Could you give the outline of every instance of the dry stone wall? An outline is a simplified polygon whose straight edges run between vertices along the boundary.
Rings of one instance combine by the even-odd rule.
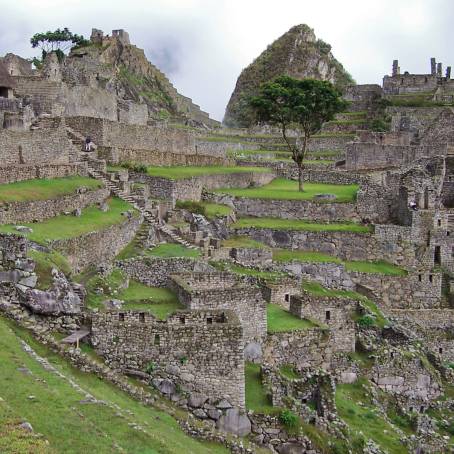
[[[191,310],[210,310],[227,309],[233,311],[238,317],[243,327],[245,343],[261,341],[265,338],[267,329],[266,306],[260,287],[241,282],[233,275],[222,273],[185,273],[172,276],[171,287],[177,294],[181,303]]]
[[[45,219],[51,218],[65,212],[70,212],[77,209],[82,209],[88,206],[102,203],[109,195],[109,190],[105,189],[98,189],[100,190],[88,191],[84,193],[69,195],[54,199],[40,200],[11,203],[0,205],[0,224],[7,224],[23,222],[41,221]]]
[[[171,283],[171,275],[178,273],[193,272],[204,272],[208,273],[216,270],[207,263],[193,258],[173,257],[168,258],[154,257],[139,257],[117,262],[117,266],[131,278],[149,286],[166,287]]]
[[[41,129],[29,131],[6,130],[0,129],[0,161],[2,166],[22,164],[30,165],[57,164],[70,164],[76,160],[76,151],[73,145],[68,139],[64,127],[61,126],[57,128]]]
[[[127,219],[121,223],[112,225],[104,229],[87,233],[83,235],[71,238],[55,240],[50,243],[50,246],[66,256],[73,272],[78,273],[83,269],[91,265],[98,266],[103,263],[110,261],[133,239],[142,222],[142,217],[133,216],[131,219]]]
[[[244,408],[245,400],[243,347],[243,336],[242,329],[237,317],[230,311],[204,311],[181,311],[169,316],[165,321],[159,320],[149,313],[141,313],[136,311],[99,313],[93,315],[91,340],[98,353],[105,357],[109,365],[122,369],[145,370],[151,363],[155,369],[171,378],[187,390],[200,392],[209,397],[227,399],[231,404]]]
[[[64,164],[60,165],[46,164],[29,165],[25,164],[21,165],[0,165],[0,184],[4,184],[33,179],[42,178],[59,178],[77,175],[88,176],[87,163],[75,163],[73,164]]]

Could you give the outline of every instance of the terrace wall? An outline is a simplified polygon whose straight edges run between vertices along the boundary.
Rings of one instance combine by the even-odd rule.
[[[0,166],[0,184],[6,184],[21,181],[39,178],[58,178],[76,175],[88,176],[87,163],[74,163],[72,164],[45,164],[29,165],[25,164],[19,165],[14,164],[10,165]]]
[[[175,257],[166,258],[156,257],[139,257],[117,262],[117,266],[131,278],[149,286],[165,287],[169,285],[171,281],[170,276],[177,273],[194,272],[205,272],[207,273],[215,271],[208,263],[191,258]]]
[[[207,175],[186,179],[172,180],[160,177],[150,176],[142,173],[132,172],[130,174],[131,179],[137,182],[143,183],[149,186],[151,196],[163,199],[201,201],[202,193],[203,188],[207,189],[230,188],[245,188],[251,186],[260,186],[271,182],[276,176],[272,173],[266,173],[246,172],[230,174],[212,175]]]
[[[234,235],[245,235],[255,240],[260,241],[274,248],[298,249],[306,251],[317,251],[329,254],[344,260],[365,260],[372,261],[385,260],[395,264],[407,267],[415,265],[415,252],[411,245],[403,241],[397,243],[391,238],[378,238],[372,234],[365,234],[349,232],[317,232],[282,230],[275,229],[247,227],[234,229]]]
[[[68,139],[64,127],[61,126],[57,128],[41,129],[26,131],[21,131],[5,129],[0,129],[0,161],[3,166],[23,164],[31,165],[56,164],[70,164],[76,160],[76,151],[73,145]]]
[[[145,370],[150,363],[154,363],[157,369],[155,373],[169,378],[189,391],[196,391],[212,398],[225,398],[233,405],[244,408],[245,400],[243,345],[242,329],[237,317],[229,311],[203,311],[179,312],[169,316],[165,321],[157,320],[152,314],[129,311],[123,313],[113,312],[93,314],[91,340],[98,353],[105,357],[109,365],[122,369]],[[207,319],[211,319],[211,323],[207,324]]]
[[[104,229],[87,233],[76,237],[51,241],[49,246],[57,250],[66,256],[73,272],[78,273],[83,269],[91,265],[97,266],[110,261],[133,239],[142,222],[142,218],[134,216],[130,219],[127,219],[120,223],[112,225]]]

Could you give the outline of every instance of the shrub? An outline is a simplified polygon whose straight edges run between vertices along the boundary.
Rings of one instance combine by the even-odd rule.
[[[375,320],[372,316],[368,315],[364,315],[357,320],[357,324],[362,327],[370,327],[375,325]]]
[[[146,173],[147,171],[147,167],[145,164],[141,164],[130,162],[124,162],[120,164],[122,166],[121,167],[140,173]]]
[[[184,356],[180,358],[180,362],[182,366],[183,365],[187,363],[188,362],[188,358]]]
[[[300,423],[300,418],[290,410],[286,409],[280,413],[279,418],[280,422],[288,429],[291,430],[295,430],[299,427]]]
[[[156,364],[153,362],[151,362],[147,364],[146,369],[145,368],[146,373],[151,374],[155,371],[156,367]]]

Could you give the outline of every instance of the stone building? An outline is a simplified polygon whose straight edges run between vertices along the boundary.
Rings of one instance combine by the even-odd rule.
[[[181,303],[191,310],[212,310],[229,309],[237,315],[243,327],[245,344],[263,341],[267,331],[266,304],[260,287],[243,280],[230,273],[186,273],[173,276],[171,286],[177,294]]]

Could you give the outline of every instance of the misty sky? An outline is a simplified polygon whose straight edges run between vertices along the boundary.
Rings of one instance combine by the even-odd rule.
[[[67,26],[72,31],[88,37],[93,27],[102,29],[110,34],[112,29],[123,28],[129,32],[132,43],[144,49],[149,60],[163,70],[181,93],[190,97],[214,118],[221,119],[239,73],[274,40],[294,25],[305,23],[314,28],[317,36],[332,45],[332,52],[359,83],[380,83],[383,75],[390,72],[393,58],[399,58],[401,70],[419,73],[429,72],[429,59],[433,56],[445,64],[454,64],[452,25],[454,21],[454,0],[277,0],[123,0],[0,0],[0,56],[11,51],[27,58],[38,53],[30,48],[29,39],[34,33]]]

